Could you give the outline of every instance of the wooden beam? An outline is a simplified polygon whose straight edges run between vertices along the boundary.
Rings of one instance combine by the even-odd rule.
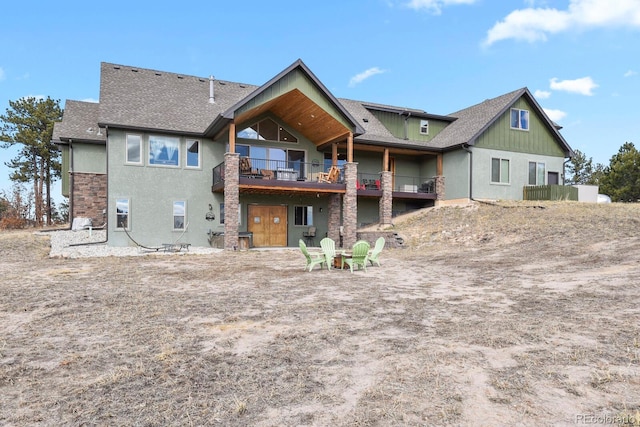
[[[353,133],[349,131],[347,138],[347,162],[352,164],[353,160]]]
[[[236,126],[234,121],[232,121],[229,126],[229,152],[231,153],[235,153],[236,130]]]
[[[442,154],[438,154],[437,156],[436,163],[436,175],[438,176],[442,176],[443,174],[443,156]]]

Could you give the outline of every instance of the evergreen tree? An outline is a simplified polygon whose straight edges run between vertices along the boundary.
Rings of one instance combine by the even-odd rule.
[[[59,105],[59,101],[50,98],[44,99],[38,99],[34,97],[29,97],[14,101],[9,101],[10,106],[4,115],[0,115],[0,135],[1,147],[5,148],[16,145],[21,147],[17,156],[4,165],[14,170],[8,178],[17,183],[32,183],[34,198],[33,202],[35,221],[38,226],[42,226],[45,213],[47,218],[47,224],[51,224],[52,219],[51,204],[51,186],[54,180],[60,177],[61,171],[60,155],[56,147],[52,142],[52,136],[54,123],[61,120],[63,112]]]
[[[640,153],[632,142],[626,142],[610,160],[610,165],[606,168],[600,181],[600,192],[609,195],[614,202],[635,202],[640,201]]]
[[[570,185],[580,184],[589,185],[598,185],[604,170],[604,166],[599,163],[593,164],[593,161],[591,157],[587,159],[586,155],[581,151],[576,149],[573,156],[567,165],[567,177],[565,180],[565,184]]]

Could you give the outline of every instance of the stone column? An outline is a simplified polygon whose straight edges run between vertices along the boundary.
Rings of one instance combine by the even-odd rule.
[[[225,179],[224,184],[224,211],[225,215],[224,234],[224,246],[225,250],[237,250],[239,244],[238,233],[239,224],[238,220],[239,216],[239,159],[240,155],[237,153],[225,153],[224,175]]]
[[[357,177],[357,163],[347,163],[344,165],[345,171],[345,177],[346,191],[343,200],[343,226],[344,230],[343,237],[343,246],[346,248],[351,248],[356,241],[357,221],[357,189],[356,185]]]
[[[445,177],[441,175],[439,175],[432,178],[434,179],[434,183],[436,196],[436,205],[438,205],[444,200],[445,196]]]
[[[382,196],[379,202],[379,226],[382,227],[392,224],[392,172],[388,171],[382,171],[381,174],[381,182]]]
[[[339,245],[340,239],[339,228],[341,224],[341,205],[342,199],[341,194],[329,194],[328,213],[328,232],[327,236],[333,240]]]

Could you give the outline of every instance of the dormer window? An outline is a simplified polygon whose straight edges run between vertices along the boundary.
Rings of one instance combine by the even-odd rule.
[[[429,121],[427,120],[420,120],[420,134],[424,135],[428,135],[429,133]]]
[[[511,123],[510,127],[513,129],[525,130],[529,130],[529,110],[515,109],[514,107],[511,111],[511,118],[510,123]]]
[[[282,142],[298,143],[298,139],[271,119],[265,119],[257,123],[238,132],[236,137],[240,138]]]

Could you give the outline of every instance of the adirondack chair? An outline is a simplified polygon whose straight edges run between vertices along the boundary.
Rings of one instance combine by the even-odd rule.
[[[359,268],[361,267],[366,273],[366,268],[368,260],[370,245],[367,241],[362,240],[355,243],[352,250],[351,258],[343,258],[343,263],[348,264],[352,273],[353,271],[354,265]]]
[[[335,241],[330,238],[326,237],[320,241],[320,245],[322,249],[323,253],[325,257],[328,269],[331,269],[333,265],[334,259],[336,256]]]
[[[306,259],[305,271],[308,267],[308,271],[312,271],[315,265],[320,265],[320,269],[322,269],[322,264],[326,264],[326,258],[324,253],[315,253],[311,254],[308,250],[306,245],[302,239],[299,240],[299,246],[302,252]]]
[[[331,167],[328,172],[323,172],[319,173],[318,178],[318,182],[327,183],[334,183],[338,180],[340,173],[339,169],[335,166],[331,166]]]
[[[369,259],[368,259],[372,266],[374,262],[379,266],[380,266],[379,257],[385,245],[385,238],[383,237],[379,237],[376,241],[373,249],[369,254]]]

